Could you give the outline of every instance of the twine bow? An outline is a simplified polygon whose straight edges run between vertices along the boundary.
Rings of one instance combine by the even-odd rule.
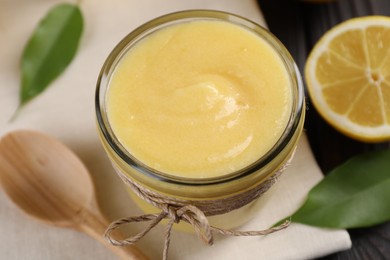
[[[110,224],[105,233],[105,238],[112,244],[118,246],[124,246],[135,243],[143,237],[162,220],[167,218],[169,221],[166,227],[165,234],[165,238],[163,254],[163,260],[167,259],[172,227],[174,223],[179,223],[180,221],[184,221],[192,225],[198,236],[206,245],[213,245],[213,231],[223,235],[234,236],[257,236],[270,234],[288,227],[290,223],[290,220],[286,220],[285,222],[278,226],[263,230],[257,231],[239,231],[227,230],[211,226],[210,225],[207,218],[201,210],[192,205],[188,205],[178,208],[164,204],[161,213],[157,214],[147,214],[135,217],[131,217],[120,219]],[[139,222],[144,222],[146,221],[151,221],[149,225],[141,232],[131,237],[121,240],[114,239],[111,234],[115,230],[124,225]]]
[[[288,227],[291,221],[287,220],[278,226],[263,230],[257,231],[237,231],[221,229],[210,225],[206,216],[220,215],[242,207],[247,204],[258,198],[268,190],[277,180],[280,174],[287,168],[291,161],[295,152],[295,149],[290,157],[275,173],[262,183],[245,192],[226,198],[212,200],[198,201],[183,200],[166,196],[149,189],[141,185],[123,173],[120,169],[116,169],[118,174],[125,183],[143,200],[156,207],[161,209],[160,214],[147,214],[139,216],[120,219],[110,224],[104,235],[106,239],[113,245],[120,246],[124,246],[135,243],[144,236],[160,222],[164,219],[169,219],[165,232],[165,239],[163,255],[163,259],[166,260],[170,243],[171,232],[173,224],[183,221],[189,223],[203,242],[208,245],[213,245],[213,231],[228,236],[258,236],[270,234]],[[114,239],[111,234],[115,230],[124,225],[132,223],[143,222],[150,221],[149,225],[141,232],[131,237],[121,240]]]

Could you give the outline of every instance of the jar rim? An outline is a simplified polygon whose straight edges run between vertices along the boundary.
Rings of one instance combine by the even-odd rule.
[[[124,162],[143,174],[157,180],[169,183],[183,185],[207,185],[224,183],[242,178],[252,174],[256,172],[270,162],[288,145],[294,134],[304,113],[304,96],[303,83],[298,69],[293,59],[287,50],[283,45],[275,36],[262,26],[250,20],[238,15],[222,11],[208,10],[187,10],[167,14],[156,18],[143,24],[124,37],[114,48],[105,61],[98,77],[95,95],[95,106],[98,129],[105,140],[110,147]],[[254,162],[247,166],[231,173],[220,176],[208,178],[196,178],[182,177],[165,173],[152,168],[144,164],[133,156],[122,145],[116,137],[110,126],[107,114],[105,111],[106,93],[111,75],[122,56],[126,53],[128,49],[146,36],[160,28],[168,26],[171,24],[194,20],[195,19],[201,20],[208,19],[230,22],[250,30],[263,39],[278,53],[286,68],[290,77],[291,82],[293,99],[291,113],[286,126],[280,137],[270,150]]]

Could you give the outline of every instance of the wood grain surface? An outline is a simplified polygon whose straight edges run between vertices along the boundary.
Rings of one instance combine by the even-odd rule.
[[[338,23],[353,17],[372,15],[381,15],[390,16],[390,0],[336,0],[329,3],[312,3],[296,0],[258,0],[270,30],[281,40],[290,51],[302,72],[308,55],[312,47],[325,32]],[[368,144],[352,140],[336,131],[321,118],[308,99],[308,108],[305,126],[314,155],[320,167],[325,174],[335,167],[357,154],[369,151],[383,149],[390,149],[390,143]],[[321,258],[326,260],[343,259],[368,259],[373,260],[390,259],[390,222],[370,228],[349,230],[353,244],[352,249]]]

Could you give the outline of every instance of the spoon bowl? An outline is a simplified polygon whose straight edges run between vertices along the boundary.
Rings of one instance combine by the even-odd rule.
[[[26,214],[52,225],[71,228],[84,232],[105,245],[120,257],[128,259],[146,259],[143,253],[134,246],[120,247],[113,246],[103,239],[104,230],[110,225],[99,209],[92,179],[87,169],[81,161],[70,149],[60,142],[41,133],[25,130],[20,130],[9,133],[0,140],[0,183],[7,194]]]

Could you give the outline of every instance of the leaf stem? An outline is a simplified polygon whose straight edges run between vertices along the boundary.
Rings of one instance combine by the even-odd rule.
[[[19,105],[17,109],[15,111],[11,117],[8,121],[10,123],[14,121],[19,114],[23,106],[24,105]]]

